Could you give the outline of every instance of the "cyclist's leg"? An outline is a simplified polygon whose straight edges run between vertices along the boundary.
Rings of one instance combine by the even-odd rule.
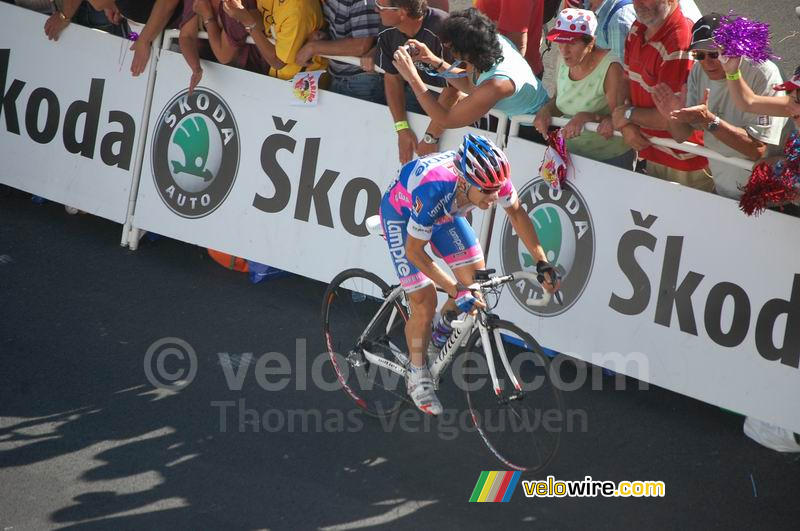
[[[401,285],[405,290],[410,309],[409,319],[406,324],[406,336],[411,362],[419,368],[425,365],[425,354],[430,336],[431,323],[435,314],[437,298],[435,288],[432,281],[417,268],[406,256],[407,225],[408,216],[398,213],[386,195],[381,203],[381,221],[393,264]]]
[[[432,237],[432,244],[456,277],[457,281],[463,284],[468,285],[474,282],[474,274],[476,270],[485,268],[485,262],[483,252],[477,237],[469,222],[463,217],[457,216],[450,222],[437,226]],[[449,299],[443,310],[451,309],[459,313],[454,301]]]

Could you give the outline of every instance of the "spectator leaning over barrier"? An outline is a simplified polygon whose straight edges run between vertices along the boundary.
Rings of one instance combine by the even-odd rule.
[[[651,144],[644,135],[671,139],[667,121],[656,108],[652,95],[658,83],[665,83],[676,93],[685,84],[692,66],[688,51],[691,40],[691,23],[684,17],[676,0],[633,0],[637,18],[626,42],[624,63],[629,82],[631,104],[617,107],[612,113],[614,128],[621,131],[626,142],[639,152],[639,157],[647,161],[647,174],[658,178],[679,183],[705,191],[713,191],[713,181],[706,171],[708,161],[703,157]],[[702,143],[702,135],[698,130],[688,139],[695,143]]]
[[[269,69],[269,65],[254,46],[247,42],[248,32],[242,25],[225,12],[220,0],[184,0],[184,9],[180,27],[180,45],[181,51],[192,72],[190,80],[190,91],[194,89],[202,78],[203,72],[200,62],[200,55],[198,43],[198,35],[201,25],[207,33],[209,46],[216,60],[221,63],[265,74]],[[244,0],[243,6],[250,10],[256,9],[256,0]]]
[[[475,0],[475,7],[485,14],[497,24],[498,31],[512,42],[520,53],[524,56],[536,76],[541,79],[544,72],[544,68],[540,51],[543,24],[544,0]]]
[[[315,55],[333,55],[363,57],[368,55],[373,47],[380,29],[380,18],[374,11],[374,0],[325,0],[322,5],[323,14],[327,24],[327,28],[312,35],[298,53],[296,61],[300,64],[306,64]],[[328,71],[331,77],[330,90],[337,93],[377,103],[384,103],[383,90],[383,78],[369,67],[369,71],[340,61],[331,60],[328,64]]]
[[[94,9],[86,0],[64,0],[54,4],[54,10],[45,23],[44,30],[48,39],[57,41],[61,33],[73,22],[86,27],[101,30],[119,36],[124,36],[124,28],[118,16],[115,16],[111,13],[118,12],[115,7],[109,10],[111,18],[102,10]],[[115,24],[112,19],[117,21]]]
[[[117,8],[121,16],[144,26],[137,39],[129,49],[135,53],[130,66],[132,75],[137,76],[144,72],[150,59],[152,42],[159,36],[166,27],[175,28],[180,18],[181,12],[180,0],[89,0],[90,4],[97,10],[106,10]]]
[[[404,164],[414,158],[414,152],[422,156],[438,151],[439,138],[445,129],[433,121],[429,124],[421,143],[407,122],[407,111],[425,114],[410,87],[398,72],[393,63],[393,54],[398,47],[404,45],[411,39],[422,43],[435,54],[452,61],[450,54],[444,47],[438,35],[443,22],[449,16],[445,12],[427,7],[426,0],[376,0],[376,7],[379,11],[382,24],[387,28],[379,34],[376,58],[376,64],[385,71],[384,81],[386,98],[398,138],[398,150],[400,162]],[[427,73],[425,63],[415,62],[416,71],[424,83],[444,88],[438,99],[444,108],[450,108],[458,99],[459,91],[453,87],[448,85],[445,78]],[[412,58],[416,58],[416,51],[412,50]]]
[[[242,24],[253,39],[257,49],[270,66],[268,75],[285,80],[291,79],[300,71],[324,70],[327,64],[324,59],[316,56],[312,58],[310,64],[300,65],[296,60],[297,53],[313,33],[320,30],[324,23],[320,4],[318,0],[257,0],[258,13],[244,8],[241,0],[223,0],[223,7],[226,13]],[[274,38],[274,44],[270,41],[269,37]]]
[[[655,88],[654,99],[658,108],[667,120],[671,134],[676,141],[683,142],[696,130],[705,130],[704,142],[707,147],[727,157],[742,157],[755,161],[765,156],[769,150],[773,152],[780,149],[781,138],[786,119],[748,113],[737,109],[729,94],[725,79],[725,74],[719,59],[720,50],[713,39],[713,33],[720,25],[722,14],[712,13],[699,19],[693,27],[691,49],[695,63],[689,76],[686,88],[677,96],[670,87],[662,83]],[[743,192],[739,189],[747,183],[750,172],[713,159],[709,161],[716,192],[720,195],[738,200]],[[746,61],[742,65],[741,77],[759,94],[769,96],[777,94],[772,86],[783,82],[778,67],[769,60],[759,65]]]
[[[442,25],[441,39],[445,46],[450,48],[455,61],[451,64],[434,54],[421,42],[414,40],[408,41],[420,52],[412,59],[402,46],[394,52],[394,64],[398,71],[411,86],[418,100],[430,118],[445,128],[456,128],[470,125],[494,108],[503,112],[510,117],[525,114],[535,114],[548,98],[545,88],[535,76],[526,61],[506,38],[498,34],[494,23],[476,9],[472,8],[452,14]],[[420,61],[429,65],[438,73],[456,77],[446,77],[449,83],[468,95],[449,109],[442,106],[421,80],[413,61]]]
[[[572,118],[562,130],[570,153],[580,155],[633,171],[636,155],[621,137],[615,137],[611,117],[611,111],[626,100],[627,92],[623,69],[617,57],[612,52],[597,47],[594,36],[598,21],[591,11],[570,8],[560,11],[554,27],[547,35],[547,39],[557,43],[562,60],[558,67],[554,97],[537,112],[534,126],[543,136],[547,135],[552,116],[566,116]],[[598,132],[584,131],[584,125],[589,122],[600,122]]]

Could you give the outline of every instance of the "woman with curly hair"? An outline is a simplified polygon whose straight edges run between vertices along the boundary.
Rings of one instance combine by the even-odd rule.
[[[433,54],[422,42],[410,40],[395,51],[393,64],[412,89],[420,104],[431,119],[447,128],[467,127],[492,109],[500,110],[509,116],[524,114],[535,114],[548,100],[547,92],[524,58],[508,40],[497,32],[495,24],[476,9],[472,8],[463,11],[452,13],[442,26],[440,37],[445,46],[450,49],[455,60],[452,65]],[[431,74],[445,78],[451,85],[468,95],[448,110],[439,104],[436,97],[426,86],[417,72],[414,62],[420,62],[427,65]]]

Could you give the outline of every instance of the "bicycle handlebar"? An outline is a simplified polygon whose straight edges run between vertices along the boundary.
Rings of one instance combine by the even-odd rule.
[[[541,286],[536,274],[530,272],[520,271],[509,275],[497,276],[485,281],[478,283],[482,289],[491,289],[518,279],[524,279]],[[543,295],[539,298],[528,298],[525,304],[535,307],[542,307],[548,305],[552,297],[551,293],[543,289]],[[556,301],[563,306],[563,300],[560,291],[555,291]]]

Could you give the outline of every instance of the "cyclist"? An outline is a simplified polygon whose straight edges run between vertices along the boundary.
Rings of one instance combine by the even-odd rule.
[[[510,165],[504,153],[490,140],[481,136],[467,134],[458,150],[434,154],[407,163],[384,195],[380,209],[381,221],[395,269],[409,301],[410,315],[405,331],[411,361],[406,380],[408,394],[420,410],[428,414],[439,415],[443,409],[435,393],[425,354],[430,340],[432,323],[436,312],[437,296],[434,284],[443,289],[450,297],[442,312],[457,308],[462,312],[471,312],[477,307],[486,307],[474,285],[474,271],[485,268],[483,252],[475,234],[465,215],[476,207],[485,210],[496,202],[505,209],[516,232],[537,263],[537,271],[546,291],[555,292],[558,288],[558,275],[547,259],[530,218],[521,206],[510,178]],[[424,250],[429,241],[436,255],[443,258],[455,276],[455,280],[438,266]]]

